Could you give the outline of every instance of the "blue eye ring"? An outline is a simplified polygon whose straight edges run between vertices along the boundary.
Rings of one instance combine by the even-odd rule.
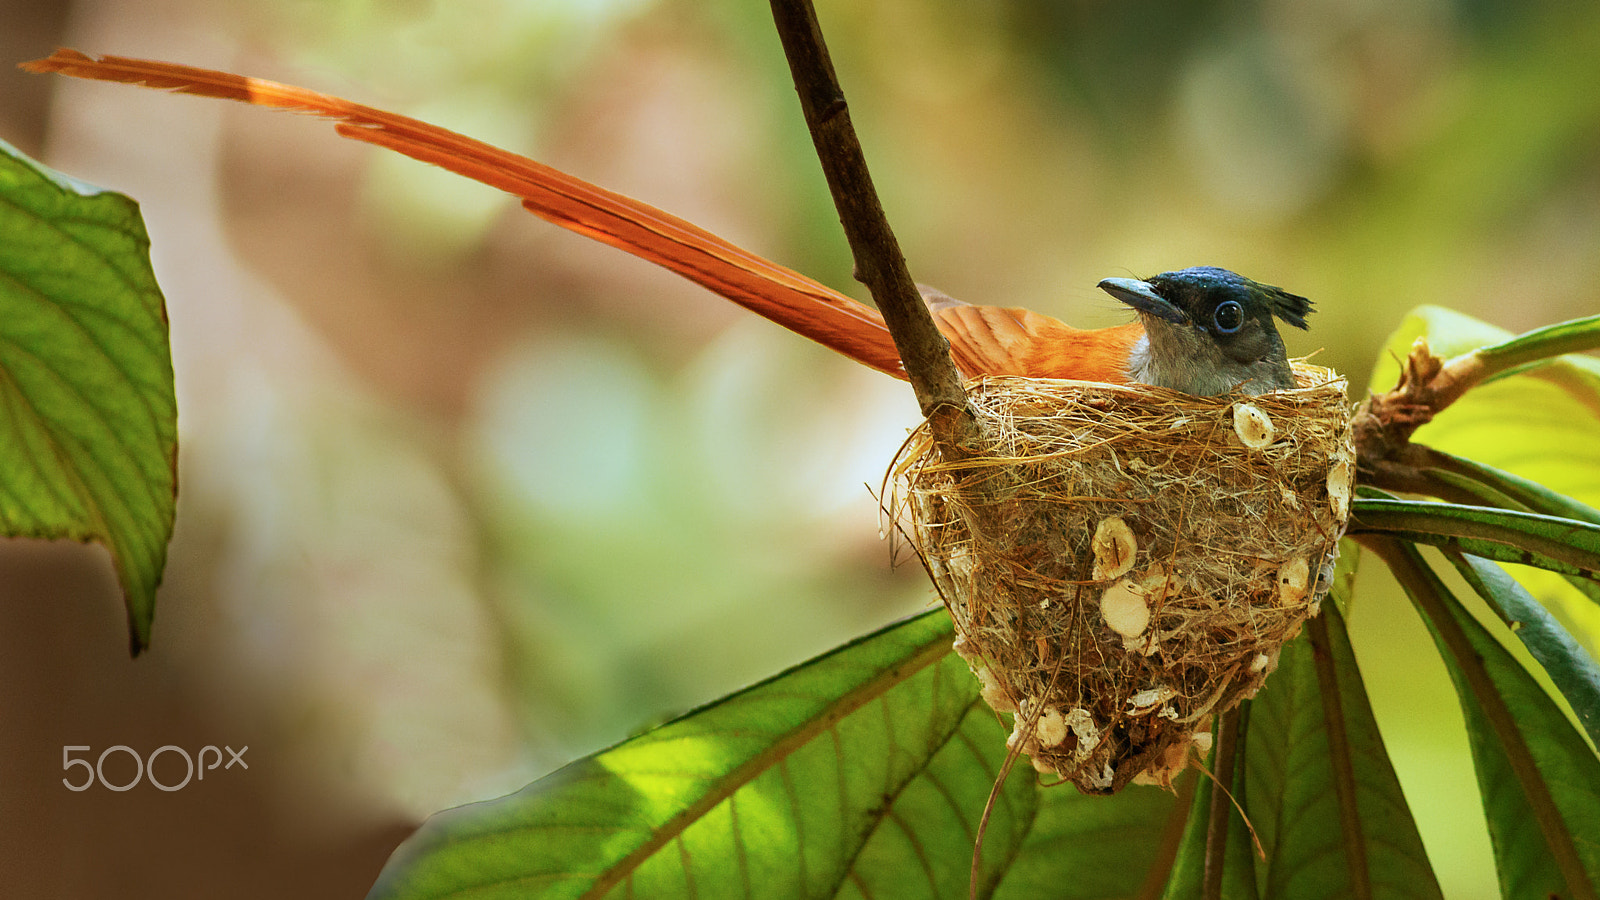
[[[1242,305],[1236,301],[1228,300],[1217,305],[1213,313],[1213,323],[1217,332],[1224,334],[1234,334],[1243,326],[1244,318]]]

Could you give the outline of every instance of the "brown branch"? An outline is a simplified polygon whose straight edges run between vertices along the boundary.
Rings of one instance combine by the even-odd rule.
[[[786,54],[805,118],[854,257],[857,276],[867,287],[883,315],[924,415],[930,419],[936,439],[946,451],[957,453],[978,438],[978,428],[945,340],[922,300],[880,204],[826,48],[811,0],[770,0],[775,23]]]
[[[1484,497],[1466,489],[1457,483],[1441,476],[1441,471],[1449,471],[1440,461],[1440,453],[1425,445],[1408,442],[1382,456],[1373,455],[1368,448],[1363,446],[1358,436],[1358,464],[1361,484],[1393,492],[1434,497],[1447,502],[1471,505],[1484,505]],[[1365,411],[1357,412],[1358,421]]]
[[[1417,338],[1401,367],[1401,377],[1393,390],[1372,396],[1358,409],[1353,420],[1360,482],[1371,486],[1410,493],[1421,493],[1461,502],[1460,491],[1426,470],[1440,467],[1437,455],[1431,449],[1410,443],[1413,434],[1474,387],[1490,379],[1559,354],[1595,349],[1600,338],[1592,327],[1572,331],[1572,324],[1586,324],[1585,320],[1576,320],[1519,336],[1505,343],[1479,348],[1444,361],[1433,354],[1425,338]]]
[[[1424,338],[1417,338],[1401,367],[1401,376],[1394,390],[1370,396],[1357,410],[1353,424],[1360,482],[1374,487],[1410,493],[1436,494],[1442,484],[1424,471],[1432,461],[1429,448],[1409,442],[1413,434],[1477,384],[1503,370],[1475,350],[1446,361],[1434,355]]]
[[[1397,463],[1415,430],[1430,421],[1443,406],[1436,405],[1438,399],[1432,390],[1433,382],[1443,371],[1443,361],[1432,354],[1425,340],[1420,338],[1414,344],[1408,357],[1402,362],[1400,379],[1395,388],[1385,393],[1371,395],[1355,413],[1353,425],[1357,454],[1357,466],[1363,483],[1378,484],[1379,479],[1386,474],[1393,478],[1404,478],[1396,473],[1385,473],[1386,464]]]

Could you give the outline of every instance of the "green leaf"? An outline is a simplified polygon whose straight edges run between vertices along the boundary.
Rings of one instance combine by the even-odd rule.
[[[1566,518],[1456,504],[1363,498],[1353,502],[1349,534],[1377,533],[1407,541],[1426,543],[1491,559],[1534,566],[1560,573],[1594,579],[1600,570],[1600,527]]]
[[[148,239],[136,204],[126,197],[92,188],[46,169],[0,141],[0,534],[100,542],[109,549],[125,596],[134,653],[148,645],[155,600],[174,523],[176,479],[176,409],[165,308],[148,259]]]
[[[1179,798],[1153,787],[1132,786],[1111,797],[1084,795],[1066,785],[1038,789],[1038,811],[1018,855],[1010,862],[993,900],[1035,900],[1042,897],[1081,900],[1152,895],[1151,885],[1160,886],[1167,877],[1189,808]],[[1115,848],[1116,865],[1106,865],[1106,848]]]
[[[1600,511],[1512,473],[1436,450],[1431,448],[1431,456],[1438,464],[1427,469],[1431,476],[1470,494],[1485,504],[1511,510],[1534,512],[1600,525]],[[1567,574],[1561,576],[1574,589],[1600,607],[1600,583],[1583,576]],[[1523,576],[1524,580],[1536,580],[1541,573],[1528,573]]]
[[[1536,681],[1453,596],[1412,546],[1382,541],[1378,547],[1428,625],[1444,657],[1463,709],[1504,897],[1544,900],[1551,897],[1595,899],[1600,878],[1600,760]]]
[[[1279,666],[1257,697],[1240,707],[1244,749],[1232,790],[1242,804],[1266,857],[1257,861],[1243,820],[1228,801],[1228,842],[1221,896],[1232,898],[1439,898],[1441,893],[1372,714],[1338,606],[1326,603],[1320,616],[1308,623],[1306,632],[1283,648]],[[1218,789],[1205,780],[1199,786],[1172,879],[1167,884],[1164,900],[1183,900],[1202,896],[1208,810]]]
[[[447,811],[431,818],[388,862],[371,898],[689,896],[830,897],[835,896],[966,897],[972,848],[982,810],[1005,755],[1006,731],[979,698],[967,666],[950,651],[952,628],[942,609],[893,625],[603,752],[576,762],[508,797]],[[985,836],[980,886],[985,897],[999,884],[1001,897],[1035,896],[1047,884],[1055,896],[1088,898],[1132,894],[1157,861],[1173,798],[1155,789],[1132,789],[1113,799],[1079,797],[1068,788],[1039,789],[1026,768],[1009,778],[999,794]],[[1117,867],[1100,866],[1101,840],[1127,841]]]
[[[1249,706],[1245,806],[1268,857],[1258,867],[1262,898],[1436,898],[1442,896],[1373,715],[1343,620],[1336,604],[1325,604],[1320,615],[1306,624],[1306,632],[1283,647],[1278,668]]]
[[[1503,569],[1491,562],[1459,553],[1447,552],[1446,556],[1469,584],[1501,617],[1549,675],[1553,684],[1567,700],[1579,722],[1596,745],[1600,747],[1600,668],[1557,621]]]

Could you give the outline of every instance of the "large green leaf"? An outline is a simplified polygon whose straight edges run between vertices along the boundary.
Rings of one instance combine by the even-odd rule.
[[[966,665],[949,650],[953,631],[942,609],[897,623],[629,741],[574,763],[506,798],[447,811],[432,818],[394,854],[371,893],[374,898],[616,897],[965,897],[979,818],[1005,754],[1005,731],[980,699]],[[1132,897],[1158,861],[1174,798],[1155,789],[1132,789],[1113,799],[1081,797],[1068,788],[1038,789],[1030,769],[1021,766],[1000,791],[985,836],[980,888],[986,896],[999,884],[998,896]]]
[[[1231,810],[1222,897],[1284,898],[1439,898],[1441,893],[1374,719],[1338,605],[1329,602],[1303,634],[1283,647],[1278,668],[1257,697],[1243,705],[1241,771],[1232,788],[1242,805],[1266,858],[1253,859],[1241,816]],[[1205,845],[1204,810],[1216,788],[1202,784],[1176,875],[1165,896],[1170,900],[1198,897]]]
[[[1017,856],[1010,862],[993,900],[1035,900],[1044,896],[1066,900],[1103,900],[1152,896],[1154,888],[1166,881],[1188,807],[1173,796],[1153,787],[1130,787],[1111,797],[1085,796],[1068,785],[1038,788],[1038,811]],[[1018,772],[1012,779],[1028,776]]]
[[[1256,698],[1240,706],[1241,749],[1230,789],[1241,804],[1265,858],[1256,859],[1251,833],[1229,799],[1208,779],[1199,786],[1164,900],[1186,900],[1203,896],[1210,811],[1218,803],[1226,814],[1228,846],[1221,852],[1225,870],[1218,875],[1223,898],[1439,898],[1441,893],[1371,711],[1338,606],[1330,602],[1302,635],[1283,647],[1279,667]],[[1222,755],[1220,743],[1212,764]]]
[[[1279,667],[1249,707],[1244,804],[1268,857],[1258,868],[1262,898],[1439,898],[1440,890],[1378,730],[1340,612],[1335,604],[1325,604],[1321,615],[1307,624],[1306,633],[1283,647]]]
[[[174,521],[176,478],[176,410],[165,308],[148,260],[148,239],[135,202],[123,196],[94,189],[44,168],[0,142],[0,534],[101,542],[109,549],[124,591],[134,653],[148,644],[155,601]]]
[[[1600,761],[1556,704],[1508,651],[1454,598],[1414,547],[1383,543],[1386,560],[1421,613],[1442,652],[1463,708],[1503,893],[1507,898],[1595,898],[1600,884]]]

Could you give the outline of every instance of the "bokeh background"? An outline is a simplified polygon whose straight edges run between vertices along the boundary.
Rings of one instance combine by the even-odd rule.
[[[872,493],[916,413],[908,389],[796,338],[663,271],[540,222],[494,192],[335,136],[326,124],[207,100],[25,75],[10,66],[60,46],[189,62],[290,81],[437,121],[649,201],[834,286],[851,289],[850,265],[763,2],[746,0],[0,0],[0,137],[71,174],[141,201],[172,320],[182,439],[180,518],[149,654],[130,661],[109,560],[99,548],[9,541],[0,552],[0,892],[19,897],[350,897],[364,893],[390,849],[432,810],[505,793],[579,756],[934,602],[917,565],[892,566]],[[883,197],[917,278],[970,301],[1029,306],[1088,327],[1125,322],[1128,313],[1093,287],[1100,278],[1215,263],[1317,300],[1312,332],[1286,335],[1293,350],[1346,372],[1360,397],[1382,340],[1411,305],[1439,302],[1515,331],[1600,310],[1600,5],[1552,0],[1137,0],[818,0],[821,17]],[[1367,572],[1351,622],[1382,729],[1449,898],[1498,895],[1456,702],[1418,619],[1381,573]],[[249,764],[173,793],[62,788],[62,746],[248,745]]]

